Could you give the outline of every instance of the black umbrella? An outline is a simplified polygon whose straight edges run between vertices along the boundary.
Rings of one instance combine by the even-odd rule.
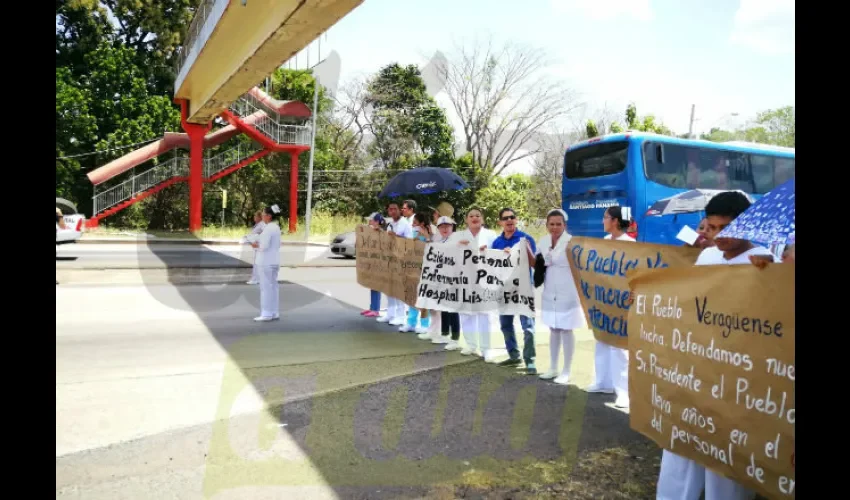
[[[434,167],[417,167],[398,174],[390,180],[380,193],[378,197],[387,197],[391,198],[408,195],[425,195],[445,191],[468,189],[468,185],[463,179],[449,169]]]

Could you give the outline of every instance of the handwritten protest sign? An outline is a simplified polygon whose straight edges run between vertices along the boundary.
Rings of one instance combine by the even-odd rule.
[[[377,231],[368,226],[359,226],[356,230],[357,282],[362,286],[402,300],[409,305],[414,306],[416,302],[418,284],[425,243],[418,241],[392,236],[383,231]]]
[[[497,311],[501,313],[534,317],[534,289],[531,284],[528,253],[525,245],[515,245],[509,254],[502,250],[488,250],[482,253],[476,248],[454,244],[433,243],[425,246],[416,306],[422,308],[468,313]]]
[[[700,253],[700,249],[685,247],[583,237],[573,237],[568,245],[567,252],[574,280],[587,316],[588,325],[592,328],[595,338],[601,342],[623,349],[628,349],[628,330],[629,288],[626,273],[631,270],[652,269],[669,267],[692,266]]]
[[[628,281],[636,298],[629,314],[629,355],[630,426],[673,453],[691,459],[752,489],[769,498],[795,498],[794,452],[795,448],[795,280],[793,264],[775,264],[762,271],[750,265],[724,266],[706,266],[637,272]]]

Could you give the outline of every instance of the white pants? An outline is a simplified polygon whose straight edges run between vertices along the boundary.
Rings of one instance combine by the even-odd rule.
[[[487,352],[490,348],[490,336],[491,332],[490,321],[490,313],[474,313],[470,314],[464,313],[460,313],[461,331],[469,349],[474,351],[480,350],[482,356],[486,356]]]
[[[441,329],[441,311],[432,310],[430,313],[430,319],[429,332],[433,338],[442,336]]]
[[[618,397],[628,397],[628,366],[629,354],[628,350],[617,348],[601,342],[596,341],[595,352],[595,385],[600,388],[605,389],[613,389]]]
[[[260,277],[260,295],[261,309],[260,316],[265,317],[273,317],[279,315],[279,285],[278,280],[279,266],[261,266],[259,271]]]
[[[386,315],[390,320],[397,319],[406,319],[405,303],[402,300],[387,296],[387,311]]]
[[[563,347],[564,361],[564,367],[560,374],[562,376],[570,376],[571,365],[575,348],[575,337],[572,330],[550,328],[550,341],[549,345],[550,353],[550,370],[553,374],[557,372],[559,352],[560,348]]]
[[[252,273],[250,281],[259,283],[260,279],[260,271],[256,263],[256,251],[254,251],[254,258],[253,262]]]
[[[692,460],[677,455],[667,450],[663,451],[656,496],[656,500],[698,500],[704,487],[705,489],[705,500],[749,500],[755,497],[755,493],[736,482],[701,466]]]

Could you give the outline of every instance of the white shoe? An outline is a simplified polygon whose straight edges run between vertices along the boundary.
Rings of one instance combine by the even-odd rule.
[[[280,319],[280,315],[278,314],[276,314],[272,316],[273,321],[274,320],[278,320]]]
[[[450,341],[449,337],[445,337],[441,335],[431,338],[431,342],[434,344],[446,344],[450,343]]]
[[[402,318],[394,318],[389,321],[389,325],[394,326],[400,326],[404,324],[405,322],[406,321]]]
[[[599,393],[610,394],[614,393],[614,392],[613,388],[606,388],[599,386],[601,385],[594,384],[592,385],[586,389],[586,392],[591,393]]]
[[[275,318],[268,316],[259,316],[254,318],[254,321],[259,322],[266,322],[271,321]]]
[[[559,376],[552,381],[555,383],[561,385],[568,385],[569,381],[569,375],[561,375]]]
[[[463,348],[460,353],[461,355],[468,356],[473,354],[474,352],[475,351],[469,348]]]
[[[432,337],[430,332],[422,332],[418,334],[417,337],[418,338],[422,340],[430,340]]]
[[[540,379],[547,380],[553,379],[557,377],[557,373],[553,371],[549,371],[540,375],[539,376]]]
[[[260,283],[257,281],[249,280],[251,281],[247,281],[246,284],[252,285],[256,285]]]
[[[405,324],[399,328],[399,332],[404,333],[406,333],[414,331],[414,327]]]
[[[382,323],[389,323],[393,318],[389,317],[391,316],[383,315],[385,316],[379,316],[376,320],[377,322]]]
[[[430,338],[431,333],[430,332],[430,328],[420,326],[415,328],[416,333],[418,333],[422,339],[429,338]],[[425,335],[427,337],[422,337],[421,335]]]
[[[461,350],[461,346],[460,345],[457,341],[451,340],[445,345],[444,349],[448,351],[452,351]]]
[[[628,408],[630,403],[629,398],[627,395],[621,395],[616,398],[614,405],[614,406],[618,408]]]

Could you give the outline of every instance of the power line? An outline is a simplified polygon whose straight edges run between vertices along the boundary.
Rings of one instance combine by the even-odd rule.
[[[100,151],[95,151],[73,155],[65,156],[61,157],[57,157],[56,160],[60,160],[81,157],[90,155],[110,152],[125,149],[139,145],[146,144],[162,138],[160,137],[147,140],[136,143]]]

